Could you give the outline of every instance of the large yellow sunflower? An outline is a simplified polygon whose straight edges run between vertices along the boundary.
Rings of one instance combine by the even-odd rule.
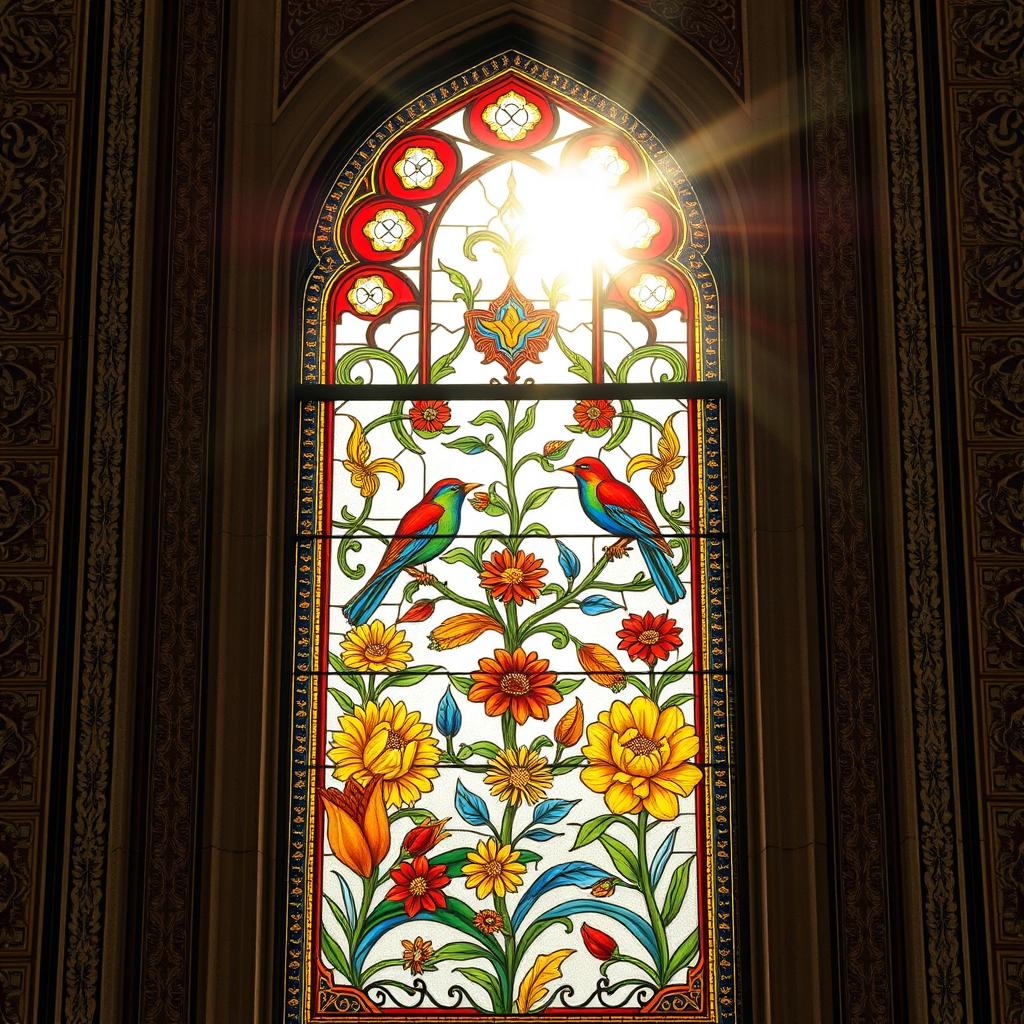
[[[582,782],[594,792],[603,793],[606,804],[613,813],[636,813],[645,809],[660,820],[671,820],[679,814],[679,798],[688,796],[702,778],[702,770],[687,761],[698,752],[699,744],[694,728],[686,723],[681,710],[676,707],[661,709],[649,697],[637,696],[629,705],[617,700],[587,728],[588,743],[582,751],[590,763],[581,773]]]
[[[339,731],[331,732],[328,758],[335,766],[334,777],[342,781],[352,778],[365,786],[373,776],[380,776],[385,804],[397,806],[414,802],[424,793],[433,789],[431,780],[438,776],[439,752],[437,742],[432,736],[429,724],[422,722],[418,711],[409,712],[404,702],[393,703],[389,697],[381,705],[371,702],[339,718]]]
[[[531,805],[537,803],[551,786],[553,779],[551,768],[545,758],[521,745],[517,750],[507,749],[500,752],[489,762],[489,770],[484,779],[485,783],[491,787],[491,795],[517,806],[524,800]]]
[[[346,634],[341,644],[342,660],[345,666],[358,672],[392,672],[404,668],[411,660],[412,643],[406,640],[406,633],[395,625],[386,627],[380,619],[355,627]]]
[[[522,876],[527,868],[519,862],[519,851],[513,851],[510,845],[499,846],[498,840],[492,838],[478,843],[476,851],[470,851],[467,855],[467,863],[461,868],[468,888],[476,890],[477,898],[484,899],[493,892],[498,898],[503,898],[507,892],[515,892],[523,882]]]

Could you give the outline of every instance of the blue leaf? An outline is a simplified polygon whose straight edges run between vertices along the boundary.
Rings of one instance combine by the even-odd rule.
[[[538,921],[552,920],[577,914],[597,914],[612,918],[625,925],[630,931],[644,946],[653,958],[652,963],[658,964],[658,951],[657,942],[650,924],[634,912],[607,900],[586,899],[573,901],[555,906],[539,916]]]
[[[354,898],[350,887],[342,875],[335,870],[333,873],[338,880],[342,893],[346,914],[351,925],[354,924],[357,918],[357,913]]]
[[[524,838],[533,840],[539,842],[546,842],[563,834],[553,832],[547,829],[541,828],[536,828],[529,831],[524,834]]]
[[[580,611],[589,616],[593,616],[602,614],[619,609],[621,606],[606,597],[598,595],[592,595],[579,602]]]
[[[656,887],[663,873],[671,855],[675,838],[678,832],[678,828],[672,831],[660,845],[653,858],[650,871],[652,888]]]
[[[460,731],[462,723],[462,715],[449,687],[439,702],[436,719],[438,731],[445,737],[454,737]]]
[[[467,789],[459,779],[456,786],[455,803],[456,810],[467,823],[474,826],[490,825],[490,820],[486,805],[482,799]]]
[[[548,799],[542,801],[536,805],[533,815],[533,823],[544,824],[553,824],[562,820],[580,800]]]
[[[573,886],[588,888],[607,877],[607,871],[582,861],[571,861],[551,868],[540,874],[521,898],[512,916],[512,927],[515,931],[525,918],[529,910],[538,899],[547,892],[558,887]]]
[[[580,560],[572,550],[560,540],[556,540],[559,553],[558,562],[570,583],[580,574],[581,566]]]

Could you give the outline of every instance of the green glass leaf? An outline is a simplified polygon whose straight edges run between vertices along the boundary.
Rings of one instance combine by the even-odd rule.
[[[666,973],[669,979],[680,970],[692,962],[698,951],[699,938],[698,929],[694,930],[675,951],[671,956]]]
[[[591,819],[583,824],[571,849],[575,850],[589,845],[600,838],[609,827],[619,819],[615,814],[607,814]]]
[[[663,920],[666,926],[676,917],[681,907],[688,888],[691,867],[695,856],[691,856],[676,868],[671,877],[665,900],[663,912]]]
[[[622,842],[607,834],[603,834],[598,838],[618,871],[629,881],[638,884],[640,871],[638,862],[633,854]]]

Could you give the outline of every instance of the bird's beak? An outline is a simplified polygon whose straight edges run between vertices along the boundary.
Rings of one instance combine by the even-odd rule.
[[[480,483],[463,483],[462,487],[464,494],[468,495],[472,491],[482,486]]]
[[[559,471],[565,472],[575,476],[576,472],[575,467],[576,466],[570,465],[569,466],[557,467]]]

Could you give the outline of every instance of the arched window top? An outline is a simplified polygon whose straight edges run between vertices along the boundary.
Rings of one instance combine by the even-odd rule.
[[[718,380],[720,375],[716,286],[705,259],[710,239],[699,201],[672,155],[636,118],[598,93],[520,54],[505,54],[418,98],[389,119],[342,168],[321,209],[312,245],[316,261],[307,283],[301,377],[307,383],[565,382]]]
[[[602,1018],[650,1012],[676,1019],[731,1024],[737,1013],[733,892],[733,712],[721,374],[716,286],[705,259],[710,244],[699,201],[666,149],[632,115],[584,85],[511,52],[479,66],[404,106],[355,152],[336,179],[317,219],[303,300],[298,444],[285,998],[288,1024],[424,1011],[497,1016],[558,1012]]]

